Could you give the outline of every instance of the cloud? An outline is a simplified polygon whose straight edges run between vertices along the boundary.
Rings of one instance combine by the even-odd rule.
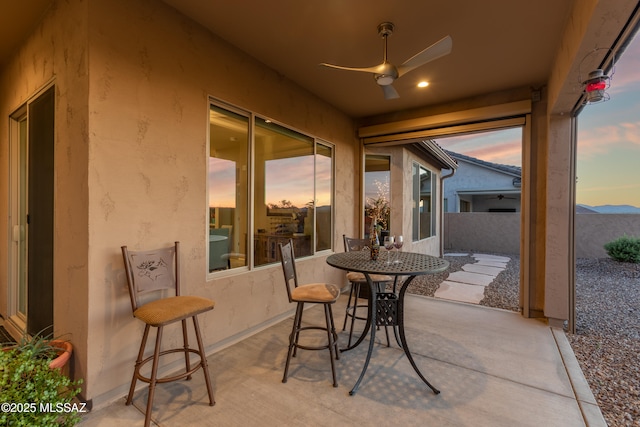
[[[627,91],[640,89],[640,37],[636,36],[619,59],[615,62],[613,73],[611,76],[611,87],[609,91],[610,94],[622,93]]]
[[[640,121],[635,122],[626,122],[591,128],[584,129],[578,135],[578,158],[582,160],[609,153],[613,147],[630,145],[640,147]]]
[[[522,150],[522,145],[520,140],[513,140],[511,141],[505,141],[489,146],[478,147],[477,149],[468,151],[467,155],[491,162],[515,166],[521,166]]]
[[[520,128],[511,129],[458,136],[440,139],[436,142],[448,150],[490,162],[516,166],[521,166],[522,149],[521,136],[522,132]]]

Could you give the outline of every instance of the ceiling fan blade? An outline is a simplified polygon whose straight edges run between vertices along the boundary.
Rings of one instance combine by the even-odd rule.
[[[341,66],[325,63],[320,63],[319,65],[331,68],[350,71],[355,71],[372,73],[376,73],[380,66],[380,65],[372,67],[359,68],[355,67],[349,67]]]
[[[399,94],[398,93],[393,86],[389,84],[390,85],[384,85],[380,86],[382,89],[384,94],[384,98],[387,99],[394,99],[399,98]]]
[[[441,57],[449,54],[452,50],[452,40],[450,36],[446,36],[440,40],[412,57],[399,66],[398,69],[399,77],[411,71],[416,68]]]

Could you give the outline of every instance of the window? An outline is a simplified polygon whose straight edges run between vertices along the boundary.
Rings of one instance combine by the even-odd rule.
[[[414,241],[421,240],[435,235],[436,189],[436,180],[434,174],[430,171],[417,163],[413,163],[412,171],[413,197],[413,229],[412,236]]]
[[[369,238],[371,227],[371,219],[374,210],[379,211],[379,222],[378,226],[386,230],[390,230],[390,157],[382,155],[365,155],[365,171],[364,175],[365,187],[365,208],[364,217],[365,231],[364,229],[365,238]]]
[[[325,144],[318,143],[316,146],[316,169],[315,173],[316,183],[315,216],[316,214],[316,251],[328,250],[332,248],[333,224],[333,173],[333,147]]]
[[[255,265],[261,265],[277,261],[278,257],[278,243],[286,243],[290,237],[294,242],[294,252],[297,257],[311,255],[314,235],[313,221],[314,199],[314,139],[278,125],[257,118],[255,132],[255,173],[254,222],[256,241]]]
[[[209,272],[247,266],[251,257],[254,267],[279,261],[278,244],[293,240],[296,257],[309,256],[318,251],[332,249],[333,223],[333,149],[331,145],[249,113],[211,104],[209,176],[208,180],[209,198]],[[249,166],[249,158],[253,158],[253,167]],[[253,157],[249,154],[253,146]]]
[[[209,199],[209,271],[213,271],[247,266],[247,249],[249,173],[248,163],[249,131],[249,116],[214,106],[210,107],[210,146],[208,187]]]

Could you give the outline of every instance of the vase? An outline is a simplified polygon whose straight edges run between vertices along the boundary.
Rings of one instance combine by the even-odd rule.
[[[52,340],[50,343],[51,346],[56,348],[58,356],[49,362],[49,367],[52,369],[60,368],[64,368],[68,362],[72,354],[73,348],[72,344],[68,341],[56,340]]]

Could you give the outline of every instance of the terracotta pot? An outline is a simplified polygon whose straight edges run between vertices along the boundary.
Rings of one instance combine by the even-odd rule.
[[[60,349],[58,352],[58,356],[50,362],[49,366],[51,369],[58,368],[63,368],[68,362],[71,356],[73,349],[72,345],[69,341],[56,340],[52,340],[50,343],[51,346]]]

